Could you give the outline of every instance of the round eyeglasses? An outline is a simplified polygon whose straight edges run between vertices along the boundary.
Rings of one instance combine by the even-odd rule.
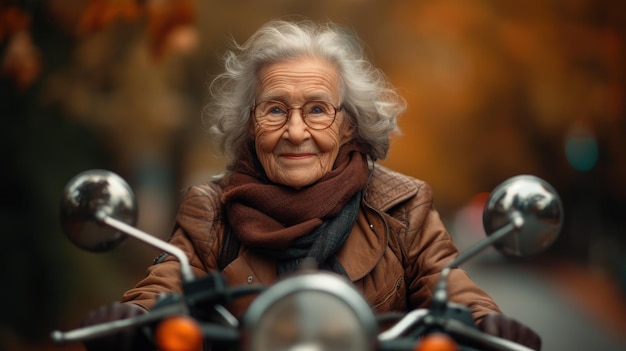
[[[289,119],[291,110],[300,110],[304,123],[313,130],[322,130],[330,127],[334,122],[337,113],[343,109],[343,106],[336,107],[329,102],[321,101],[310,101],[299,107],[289,107],[281,101],[269,100],[258,103],[251,109],[256,122],[261,128],[270,131],[278,130],[283,127]]]

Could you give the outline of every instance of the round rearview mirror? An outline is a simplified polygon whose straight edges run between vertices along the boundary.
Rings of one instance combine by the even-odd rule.
[[[120,177],[112,172],[104,170],[89,170],[77,175],[69,181],[64,190],[61,201],[60,210],[60,222],[63,230],[72,243],[85,250],[96,252],[110,251],[126,238],[125,234],[104,224],[103,218],[112,217],[129,225],[134,226],[137,220],[137,208],[136,199],[130,186]]]
[[[522,218],[522,227],[516,228],[513,232],[494,242],[494,247],[505,255],[519,257],[529,256],[544,251],[554,243],[558,236],[562,225],[563,215],[563,206],[558,194],[550,184],[536,176],[528,175],[521,175],[510,178],[496,187],[492,192],[485,206],[483,214],[483,223],[486,233],[490,235],[499,229],[512,222],[514,218]]]

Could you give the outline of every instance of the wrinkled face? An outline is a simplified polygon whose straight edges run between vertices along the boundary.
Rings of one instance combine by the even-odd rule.
[[[258,157],[270,181],[298,189],[316,182],[332,169],[340,147],[352,138],[352,129],[345,119],[343,110],[337,113],[334,123],[326,129],[316,130],[309,127],[305,123],[300,109],[292,109],[287,123],[282,127],[273,131],[268,131],[255,122],[255,118],[251,118],[251,132],[255,141],[255,146]],[[292,60],[274,63],[263,68],[259,74],[259,82],[256,94],[256,103],[271,100],[279,101],[290,107],[300,107],[308,101],[326,101],[335,106],[340,106],[339,76],[334,65],[326,61],[309,57],[300,57]]]

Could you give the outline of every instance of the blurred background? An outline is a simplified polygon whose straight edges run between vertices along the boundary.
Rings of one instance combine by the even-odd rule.
[[[0,350],[81,350],[81,346],[54,347],[47,341],[50,330],[74,328],[87,311],[114,301],[140,278],[158,252],[129,240],[113,253],[88,254],[71,245],[59,230],[58,207],[63,187],[74,175],[91,168],[111,169],[126,179],[139,197],[139,228],[164,238],[168,235],[182,189],[220,172],[224,165],[202,128],[200,114],[206,100],[207,84],[221,69],[220,57],[233,39],[241,43],[265,21],[297,13],[316,20],[331,20],[354,30],[364,41],[373,63],[384,70],[410,106],[399,122],[404,134],[395,139],[385,165],[429,182],[434,187],[437,206],[461,248],[483,236],[479,213],[486,194],[509,176],[532,173],[547,180],[559,191],[565,206],[564,231],[554,247],[532,260],[512,261],[490,251],[467,266],[469,272],[508,313],[535,327],[544,338],[544,350],[624,349],[626,327],[626,3],[619,0],[377,0],[231,0],[227,1],[195,0],[0,0],[0,141],[2,170],[0,176],[1,275]]]

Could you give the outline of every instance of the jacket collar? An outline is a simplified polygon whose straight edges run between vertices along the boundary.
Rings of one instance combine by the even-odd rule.
[[[364,201],[372,207],[381,211],[385,212],[400,203],[416,195],[419,190],[415,182],[408,177],[381,165],[375,164],[371,173],[370,178],[364,196]]]

